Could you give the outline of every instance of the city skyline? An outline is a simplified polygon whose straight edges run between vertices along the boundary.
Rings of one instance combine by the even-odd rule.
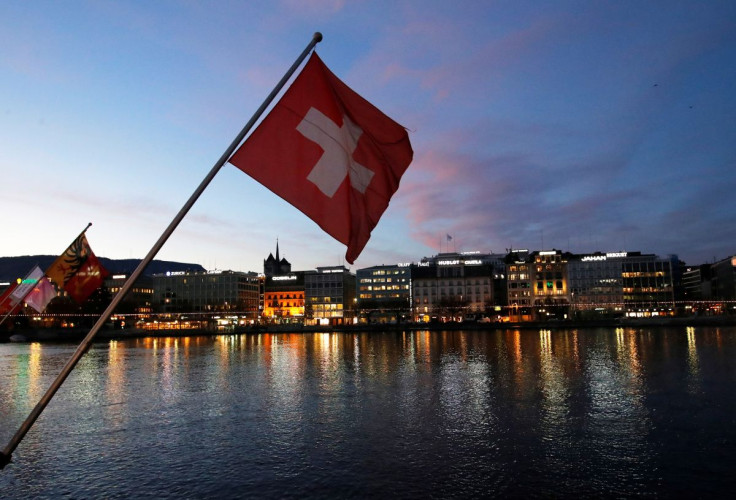
[[[568,2],[491,5],[397,2],[354,3],[337,1],[281,2],[260,5],[159,2],[152,4],[9,2],[0,4],[0,68],[5,76],[0,83],[0,132],[4,139],[0,157],[6,206],[13,207],[6,217],[0,255],[60,254],[90,220],[89,241],[97,256],[142,259],[190,194],[317,30],[325,34],[316,51],[337,76],[409,130],[416,157],[354,269],[414,260],[448,250],[502,253],[508,248],[557,249],[579,253],[622,250],[676,255],[691,266],[734,255],[736,206],[728,202],[736,184],[736,139],[734,77],[736,5],[729,2],[651,2],[640,4]],[[281,253],[297,270],[344,263],[345,249],[302,214],[228,163],[222,170],[155,259],[199,263],[207,269],[254,270],[280,239]]]
[[[676,257],[688,267],[695,267],[705,264],[712,264],[717,262],[734,258],[736,253],[705,262],[685,262],[676,254],[665,252],[647,252],[636,249],[621,251],[606,249],[601,249],[588,252],[580,252],[555,248],[524,248],[504,249],[500,252],[485,252],[478,250],[465,250],[461,251],[443,247],[442,251],[420,256],[413,256],[405,261],[387,262],[365,266],[351,265],[347,263],[335,264],[316,261],[315,266],[304,268],[297,268],[292,265],[292,261],[285,256],[279,246],[280,259],[287,259],[291,272],[280,271],[275,274],[283,275],[314,270],[331,267],[345,267],[350,273],[375,267],[418,264],[426,260],[431,260],[442,255],[463,255],[472,260],[474,255],[492,256],[496,257],[520,254],[528,258],[536,254],[554,251],[574,257],[573,258],[599,256],[617,257],[641,255],[645,256],[651,255],[661,259],[668,259],[672,256]],[[174,271],[181,273],[184,265],[190,265],[199,266],[203,271],[199,269],[191,269],[186,272],[234,272],[264,274],[264,267],[267,260],[276,255],[275,248],[264,252],[264,257],[257,262],[245,268],[208,268],[200,262],[180,260],[175,258],[171,260],[153,259],[159,269],[168,264],[177,266]],[[101,255],[98,257],[104,266],[107,260],[139,262],[143,257],[116,259]],[[57,256],[37,254],[20,256],[0,256],[0,258],[24,258],[38,256],[42,256],[50,260]],[[119,265],[110,273],[121,274],[130,274],[134,268],[119,272]],[[18,269],[17,278],[21,278],[28,264],[24,259],[24,267]],[[147,275],[160,275],[165,272],[160,269],[152,273],[148,271]],[[45,263],[36,263],[43,268]]]

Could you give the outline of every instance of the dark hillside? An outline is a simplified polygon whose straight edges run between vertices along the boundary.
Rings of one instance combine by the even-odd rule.
[[[36,255],[32,256],[0,257],[0,282],[12,281],[25,276],[36,264],[43,270],[46,270],[58,256],[52,255]],[[143,274],[149,275],[171,271],[206,271],[201,265],[197,264],[154,260],[147,267]],[[102,257],[98,257],[104,267],[112,274],[131,273],[142,259],[110,259]]]

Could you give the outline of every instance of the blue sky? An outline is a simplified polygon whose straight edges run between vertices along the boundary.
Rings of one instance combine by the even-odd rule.
[[[0,2],[0,168],[5,216],[0,255],[58,254],[90,220],[89,241],[98,256],[141,259],[316,31],[325,35],[316,52],[341,79],[408,129],[416,155],[395,196],[354,268],[418,260],[442,250],[503,252],[506,248],[557,249],[579,252],[624,250],[677,255],[691,265],[736,254],[736,2],[624,1],[499,2],[286,0],[265,2],[159,1]],[[228,163],[223,168],[156,258],[203,264],[207,268],[262,271],[262,263],[279,238],[281,252],[297,270],[343,263],[345,248],[298,211]]]

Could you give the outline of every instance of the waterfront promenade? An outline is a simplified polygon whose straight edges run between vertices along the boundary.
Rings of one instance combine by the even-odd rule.
[[[518,322],[496,322],[492,323],[464,322],[400,323],[333,325],[276,324],[223,328],[184,328],[140,329],[134,328],[120,329],[104,328],[96,335],[95,340],[104,341],[151,337],[175,337],[278,333],[323,333],[340,332],[347,333],[413,331],[437,331],[482,330],[486,331],[503,330],[549,330],[591,328],[603,328],[701,326],[736,326],[736,315],[719,315],[714,316],[665,317],[653,318],[624,318],[575,321]],[[0,332],[0,342],[55,342],[80,341],[89,333],[89,328],[50,328],[37,330],[21,329],[16,331]]]

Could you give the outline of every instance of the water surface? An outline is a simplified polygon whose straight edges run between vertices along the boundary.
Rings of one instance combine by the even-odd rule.
[[[400,498],[600,496],[725,496],[736,487],[736,328],[634,328],[539,331],[523,330],[335,334],[270,334],[210,337],[142,339],[96,343],[83,358],[14,453],[13,462],[0,472],[1,498],[295,498],[396,497]],[[74,351],[76,344],[0,344],[0,447],[4,447]]]

